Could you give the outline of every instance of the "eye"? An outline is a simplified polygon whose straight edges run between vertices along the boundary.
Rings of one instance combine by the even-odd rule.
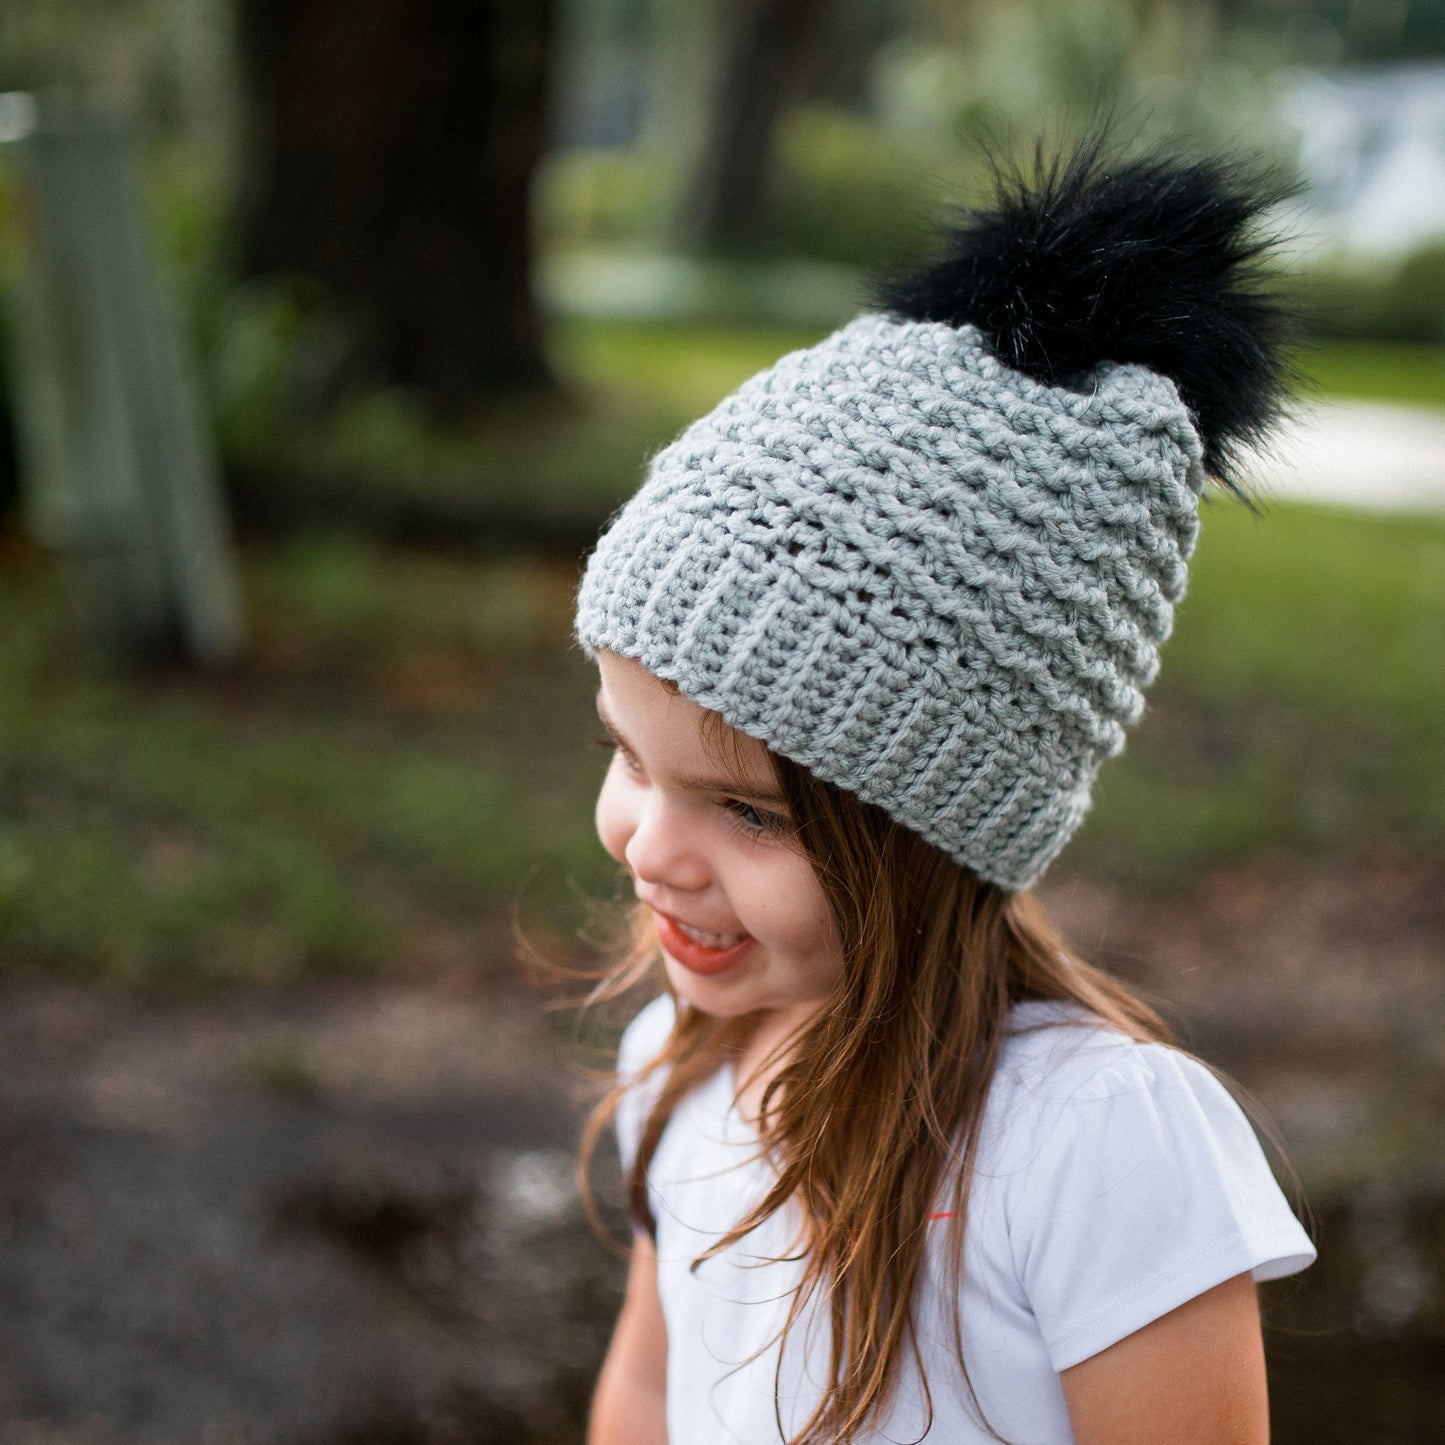
[[[754,806],[737,799],[729,799],[726,805],[733,816],[739,823],[751,830],[760,832],[764,829],[763,816]]]
[[[756,806],[741,799],[729,798],[722,805],[739,832],[747,836],[756,838],[768,835],[783,835],[794,830],[790,819],[782,815],[760,810]]]
[[[641,771],[640,761],[617,739],[609,734],[593,738],[595,745],[615,754],[622,759],[624,765],[629,772],[636,773]]]

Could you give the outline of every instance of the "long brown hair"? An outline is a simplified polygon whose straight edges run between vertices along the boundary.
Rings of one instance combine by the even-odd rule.
[[[774,755],[779,781],[796,824],[796,844],[813,865],[826,893],[845,961],[836,996],[762,1067],[775,1069],[763,1092],[757,1129],[776,1176],[766,1196],[696,1261],[724,1251],[793,1199],[801,1205],[803,1274],[783,1330],[790,1331],[817,1297],[831,1316],[831,1357],[821,1402],[787,1445],[835,1445],[852,1440],[886,1408],[905,1353],[918,1363],[913,1304],[934,1213],[947,1213],[949,1278],[961,1284],[965,1217],[979,1129],[1010,1006],[1028,999],[1076,1001],[1113,1027],[1141,1040],[1173,1042],[1166,1024],[1124,985],[1071,953],[1032,894],[1009,894],[979,878],[872,806]],[[681,1009],[665,1048],[643,1076],[665,1071],[626,1184],[630,1209],[639,1226],[654,1233],[646,1189],[646,1172],[675,1106],[744,1045],[757,1019],[721,1020]],[[598,994],[619,993],[650,974],[657,961],[656,939],[640,919],[629,948]],[[623,1091],[616,1085],[594,1109],[581,1143],[582,1175]],[[972,1398],[960,1337],[954,1343],[965,1388]]]

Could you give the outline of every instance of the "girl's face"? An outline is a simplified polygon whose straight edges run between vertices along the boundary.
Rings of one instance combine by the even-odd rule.
[[[598,711],[616,750],[597,803],[596,824],[603,845],[630,874],[638,899],[651,910],[670,983],[680,998],[709,1015],[733,1017],[757,1011],[783,1012],[800,1020],[825,1004],[842,972],[841,954],[824,894],[811,865],[790,838],[793,825],[763,744],[719,725],[703,708],[662,683],[635,661],[603,651]]]

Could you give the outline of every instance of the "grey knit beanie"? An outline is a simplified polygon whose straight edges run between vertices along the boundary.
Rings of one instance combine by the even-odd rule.
[[[1262,436],[1282,395],[1278,310],[1253,284],[1251,225],[1276,195],[1222,162],[1107,161],[1095,145],[1028,177],[1001,177],[995,209],[966,216],[943,261],[885,287],[883,306],[753,378],[654,458],[646,485],[618,513],[591,558],[579,594],[576,631],[585,650],[621,653],[824,780],[854,793],[1008,891],[1032,886],[1084,818],[1096,772],[1139,716],[1185,582],[1206,470],[1232,486],[1236,449]]]

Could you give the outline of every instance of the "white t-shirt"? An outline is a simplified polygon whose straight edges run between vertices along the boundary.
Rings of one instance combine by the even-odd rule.
[[[995,1445],[970,1405],[959,1374],[949,1310],[957,1306],[971,1382],[988,1423],[1013,1445],[1066,1445],[1072,1441],[1059,1374],[1219,1283],[1248,1270],[1260,1281],[1299,1271],[1316,1253],[1278,1188],[1249,1123],[1225,1088],[1202,1066],[1164,1046],[1137,1044],[1070,1005],[1036,1002],[1015,1006],[984,1116],[969,1201],[961,1297],[947,1298],[943,1238],[927,1251],[915,1319],[934,1412],[929,1445]],[[693,1261],[760,1198],[770,1177],[754,1132],[735,1108],[733,1070],[725,1067],[681,1103],[670,1120],[649,1169],[650,1200],[657,1226],[658,1283],[668,1335],[667,1406],[669,1438],[677,1445],[768,1445],[797,1430],[820,1398],[819,1373],[827,1364],[827,1323],[820,1311],[788,1337],[780,1366],[777,1339],[801,1266],[780,1260],[793,1251],[796,1219],[783,1210],[724,1253],[693,1269]],[[660,1052],[672,1025],[674,1004],[664,995],[646,1006],[623,1034],[620,1073],[629,1079]],[[900,1385],[885,1419],[866,1439],[870,1442],[917,1442],[927,1422],[922,1384],[905,1351]],[[653,1089],[641,1086],[625,1093],[616,1118],[624,1169],[630,1168]]]

